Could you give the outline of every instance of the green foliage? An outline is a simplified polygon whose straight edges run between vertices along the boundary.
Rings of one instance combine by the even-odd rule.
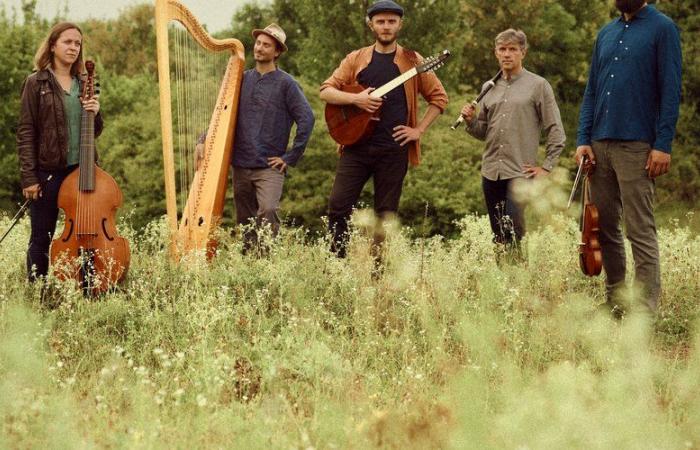
[[[0,86],[0,169],[0,210],[10,210],[15,209],[14,203],[20,200],[21,192],[18,174],[18,161],[16,151],[15,136],[19,107],[22,83],[33,67],[33,58],[39,41],[47,28],[47,23],[33,14],[33,2],[26,2],[23,9],[24,15],[24,23],[20,26],[15,18],[8,18],[5,9],[0,9],[0,77],[3,81]]]

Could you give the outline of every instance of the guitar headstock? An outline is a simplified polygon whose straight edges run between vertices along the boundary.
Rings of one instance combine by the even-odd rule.
[[[436,70],[443,66],[445,62],[450,55],[449,50],[443,50],[443,51],[435,55],[429,57],[424,60],[423,63],[416,68],[418,73],[422,73]]]

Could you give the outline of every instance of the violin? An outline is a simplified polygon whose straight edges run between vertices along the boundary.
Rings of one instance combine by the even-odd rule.
[[[600,274],[602,269],[602,252],[599,240],[599,214],[597,208],[590,198],[590,176],[593,170],[593,166],[588,157],[584,155],[580,164],[569,201],[569,206],[570,204],[583,171],[584,174],[581,199],[582,207],[580,221],[581,240],[578,247],[580,268],[585,275],[590,276],[595,276]]]
[[[105,171],[96,165],[94,126],[95,113],[83,110],[81,120],[81,133],[79,167],[65,178],[60,188],[58,196],[58,205],[65,213],[65,225],[61,236],[53,240],[50,250],[50,258],[54,274],[61,280],[74,279],[82,289],[84,295],[95,295],[103,293],[125,278],[130,262],[130,250],[127,240],[118,235],[115,222],[115,213],[123,201],[123,196],[115,180]],[[87,79],[84,84],[81,97],[84,101],[93,98],[95,94],[94,70],[95,66],[94,61],[86,61]]]

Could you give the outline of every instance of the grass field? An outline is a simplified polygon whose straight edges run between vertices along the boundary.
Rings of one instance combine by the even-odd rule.
[[[25,283],[24,259],[29,223],[23,220],[0,250],[0,448],[331,448],[700,449],[700,334],[697,330],[700,290],[700,238],[686,226],[672,224],[660,230],[664,292],[658,317],[651,322],[645,315],[632,313],[619,323],[595,309],[603,300],[602,278],[587,278],[579,273],[576,252],[577,226],[570,216],[543,214],[524,242],[526,262],[497,264],[486,218],[470,216],[460,222],[461,236],[447,242],[440,237],[409,239],[407,230],[389,226],[383,277],[374,280],[363,216],[346,261],[330,256],[324,239],[286,228],[266,259],[241,256],[239,242],[225,234],[217,258],[209,265],[193,260],[186,269],[170,264],[166,253],[164,222],[155,222],[141,234],[125,229],[134,251],[127,282],[117,291],[97,300],[85,300],[72,285],[49,282],[63,294],[51,296],[61,304],[53,310],[40,302],[39,288]],[[9,223],[0,218],[0,230]]]

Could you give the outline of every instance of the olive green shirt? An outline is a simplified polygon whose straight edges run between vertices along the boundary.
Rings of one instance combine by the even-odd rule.
[[[524,165],[539,166],[536,162],[540,136],[543,130],[546,135],[546,157],[541,167],[550,172],[555,165],[564,147],[566,138],[559,110],[550,84],[542,77],[524,69],[521,73],[508,80],[500,78],[479,104],[479,113],[467,126],[467,132],[476,138],[487,143],[483,154],[481,174],[489,180],[509,179],[524,176]]]
[[[66,124],[68,131],[68,142],[67,165],[74,165],[79,163],[79,156],[81,127],[82,107],[80,100],[80,92],[78,79],[74,78],[69,92],[64,92],[64,103],[66,115]]]

